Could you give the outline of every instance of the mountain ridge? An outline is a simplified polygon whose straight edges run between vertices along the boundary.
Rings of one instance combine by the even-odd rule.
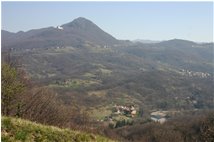
[[[52,27],[48,27],[37,29],[32,29],[26,32],[20,31],[16,33],[11,32],[4,30],[2,30],[2,48],[4,49],[17,48],[41,48],[46,47],[44,48],[55,47],[69,46],[78,47],[83,47],[86,43],[91,43],[96,46],[97,45],[103,47],[118,45],[118,44],[122,45],[126,45],[128,41],[124,40],[119,40],[103,30],[101,28],[91,21],[85,18],[81,17],[79,17],[70,22],[60,25],[62,26]],[[169,47],[173,45],[174,46],[183,46],[183,47],[196,45],[197,43],[192,41],[180,39],[173,39],[169,40],[157,42],[153,44],[160,46],[164,46]],[[151,44],[149,43],[142,43],[140,42],[136,44]],[[128,44],[137,43],[133,41],[134,42],[128,42]]]
[[[57,28],[53,27],[49,27],[38,29],[28,30],[30,31],[25,32],[21,32],[13,33],[3,30],[2,29],[3,48],[9,48],[13,47],[18,48],[29,48],[27,47],[34,48],[40,47],[59,46],[80,46],[84,44],[86,42],[91,42],[97,45],[102,45],[100,46],[109,45],[113,45],[118,43],[119,41],[114,37],[104,31],[91,21],[81,17],[76,19],[75,19],[71,22],[61,25],[62,29]],[[38,42],[40,43],[38,46]]]

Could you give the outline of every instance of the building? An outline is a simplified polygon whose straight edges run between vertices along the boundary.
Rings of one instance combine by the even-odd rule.
[[[151,115],[151,120],[156,121],[154,122],[159,122],[160,124],[164,124],[162,123],[166,122],[166,114],[164,112],[160,111],[155,111],[157,112],[153,112],[149,115]]]

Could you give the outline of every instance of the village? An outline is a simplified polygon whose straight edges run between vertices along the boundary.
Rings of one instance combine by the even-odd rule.
[[[119,105],[115,104],[112,108],[112,112],[110,115],[103,117],[105,118],[97,121],[102,122],[109,126],[111,128],[115,128],[122,127],[128,125],[132,125],[134,122],[135,118],[139,117],[139,113],[138,107],[137,107],[133,105]],[[154,122],[162,124],[166,122],[169,116],[169,113],[177,113],[175,110],[174,112],[168,111],[152,111],[149,115],[149,120]]]
[[[137,113],[137,109],[133,106],[135,105],[128,105],[130,106],[122,105],[117,105],[115,104],[112,108],[112,113],[110,115],[106,116],[105,116],[103,120],[98,120],[102,122],[103,121],[115,121],[119,120],[119,118],[127,119],[131,119],[135,117],[136,117]]]
[[[184,76],[193,77],[207,78],[211,76],[209,73],[197,72],[195,72],[183,69],[182,70],[181,68],[179,73]]]
[[[137,117],[145,117],[142,115],[138,115],[143,112],[140,112],[138,107],[134,105],[119,105],[115,104],[112,108],[112,112],[109,116],[105,116],[100,122],[103,122],[107,124],[111,128],[115,128],[122,127],[128,125],[133,125],[133,124]],[[175,115],[179,114],[180,112],[181,111],[173,110],[168,111],[160,110],[154,110],[149,113],[148,120],[146,115],[146,121],[149,120],[149,122],[153,122],[161,124],[164,124],[169,119]]]

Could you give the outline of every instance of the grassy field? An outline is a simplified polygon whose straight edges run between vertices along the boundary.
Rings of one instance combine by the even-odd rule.
[[[109,106],[105,106],[99,107],[99,106],[95,108],[92,108],[89,110],[88,111],[91,117],[96,119],[101,120],[105,118],[105,116],[109,116],[112,112],[112,107],[110,104]]]
[[[53,87],[69,88],[76,89],[82,87],[88,87],[92,85],[98,84],[101,82],[98,80],[87,80],[77,79],[73,79],[71,80],[67,80],[66,83],[62,82],[59,83],[61,84],[51,84],[48,86]]]
[[[2,117],[1,122],[2,120],[1,135],[2,139],[0,139],[4,142],[113,142],[113,140],[97,135],[87,133],[83,132],[70,130],[68,129],[61,129],[56,127],[43,125],[33,122],[21,119],[14,118],[8,117]]]

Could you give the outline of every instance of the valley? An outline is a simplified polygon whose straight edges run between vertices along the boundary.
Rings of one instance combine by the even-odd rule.
[[[130,104],[138,106],[138,108],[142,108],[145,114],[149,114],[153,110],[180,110],[187,109],[192,110],[196,109],[213,108],[212,91],[213,79],[213,74],[212,70],[213,64],[209,58],[200,56],[196,57],[184,56],[181,52],[178,56],[176,50],[180,50],[180,47],[172,47],[176,51],[170,53],[171,59],[166,61],[168,54],[165,48],[162,52],[162,47],[158,47],[159,45],[147,45],[134,45],[126,47],[111,47],[105,48],[97,46],[88,45],[84,45],[80,48],[72,47],[55,47],[32,49],[18,49],[11,52],[11,53],[14,58],[18,58],[24,70],[25,70],[35,83],[47,86],[53,89],[57,92],[60,99],[65,101],[66,104],[72,104],[72,102],[77,102],[83,108],[109,107],[107,106],[117,104],[123,105]],[[194,62],[199,58],[208,61],[209,64],[204,64],[201,62]],[[189,58],[193,58],[191,63],[186,63]],[[134,50],[139,50],[136,55]],[[193,50],[191,46],[187,49]],[[208,49],[208,55],[210,48],[204,47]],[[194,50],[202,50],[197,48]],[[178,60],[173,58],[181,58]],[[92,113],[96,116],[100,115]]]

